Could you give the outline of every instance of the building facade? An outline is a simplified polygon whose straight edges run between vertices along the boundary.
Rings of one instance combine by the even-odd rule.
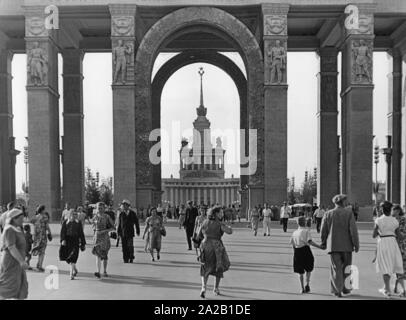
[[[151,163],[148,152],[155,142],[150,140],[150,131],[160,127],[160,98],[164,84],[172,74],[185,65],[205,61],[221,68],[235,81],[240,97],[241,129],[246,131],[246,142],[242,145],[241,168],[242,210],[253,204],[283,202],[286,198],[287,158],[287,142],[288,52],[315,51],[320,58],[318,105],[318,204],[329,204],[333,195],[339,192],[347,193],[350,201],[367,210],[372,206],[372,169],[373,153],[372,108],[374,84],[372,68],[374,51],[387,52],[390,56],[389,90],[388,131],[392,142],[390,201],[406,204],[406,112],[403,63],[406,59],[406,2],[402,0],[225,0],[148,0],[2,0],[0,7],[0,202],[5,203],[15,197],[14,168],[16,153],[13,146],[13,118],[11,62],[14,53],[27,53],[27,79],[30,213],[37,204],[43,204],[56,215],[61,209],[61,200],[76,204],[84,201],[83,89],[82,60],[86,52],[112,52],[113,133],[114,153],[114,190],[116,202],[126,198],[139,207],[161,202],[162,186],[159,164]],[[153,78],[152,72],[155,59],[160,52],[176,52],[180,53],[164,64]],[[240,52],[247,74],[242,74],[237,66],[218,52]],[[58,94],[58,53],[63,57],[63,98]],[[338,82],[341,78],[341,135],[338,141]],[[63,99],[63,145],[59,136],[59,99]],[[63,152],[63,183],[61,187],[61,148]],[[341,52],[341,69],[338,73],[338,56]]]
[[[165,203],[176,206],[185,203],[190,200],[197,204],[219,204],[228,206],[237,202],[240,203],[239,193],[240,183],[240,179],[233,177],[225,180],[225,154],[226,150],[222,148],[222,142],[219,136],[216,140],[216,146],[214,149],[211,142],[211,133],[210,122],[207,117],[207,109],[204,105],[203,84],[203,78],[204,70],[200,68],[199,73],[201,78],[200,95],[200,106],[196,109],[197,117],[193,124],[193,144],[190,148],[187,140],[183,139],[179,153],[180,164],[179,179],[162,179],[162,189],[163,193],[162,198]]]

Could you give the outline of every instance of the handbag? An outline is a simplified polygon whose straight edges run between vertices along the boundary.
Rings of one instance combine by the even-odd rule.
[[[166,231],[165,227],[162,227],[160,230],[160,234],[165,237],[166,235]]]
[[[115,239],[117,239],[117,233],[115,231],[111,231],[110,234],[110,238]]]

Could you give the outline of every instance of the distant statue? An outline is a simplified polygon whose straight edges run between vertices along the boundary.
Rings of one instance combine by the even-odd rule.
[[[125,82],[127,65],[127,56],[131,54],[132,50],[131,46],[126,45],[124,47],[123,40],[119,39],[121,40],[118,40],[118,46],[113,49],[113,61],[115,65],[114,74],[114,83],[117,83],[119,72],[121,75],[121,81],[124,85]]]
[[[43,49],[39,47],[39,42],[33,42],[33,48],[28,51],[28,71],[31,83],[34,85],[43,85],[47,70],[47,58]]]
[[[270,57],[271,79],[271,83],[281,83],[283,80],[283,70],[285,69],[286,61],[286,51],[284,47],[280,45],[280,40],[276,40],[275,43],[276,46],[271,48],[268,54],[269,59]]]
[[[369,70],[370,64],[371,60],[372,62],[372,57],[370,56],[369,49],[364,40],[360,40],[358,46],[353,45],[352,49],[355,61],[355,73],[356,81],[360,82],[363,80],[363,76],[367,78],[368,82],[372,82],[371,74]]]
[[[216,140],[216,148],[222,148],[222,141],[220,137],[217,137]]]

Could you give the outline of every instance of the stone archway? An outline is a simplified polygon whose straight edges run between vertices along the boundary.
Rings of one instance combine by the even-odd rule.
[[[256,171],[249,176],[249,182],[255,192],[254,196],[256,203],[262,203],[264,196],[264,116],[263,91],[263,73],[264,68],[261,50],[254,36],[244,24],[232,15],[218,8],[206,7],[187,7],[173,12],[165,16],[152,26],[146,34],[139,46],[136,58],[135,73],[136,95],[136,111],[137,191],[137,204],[142,207],[157,201],[153,191],[153,166],[149,159],[149,151],[152,145],[148,138],[153,126],[152,90],[151,75],[154,61],[162,48],[181,32],[184,34],[188,32],[188,28],[194,28],[194,33],[197,26],[203,26],[206,32],[212,32],[217,35],[221,35],[232,43],[243,59],[247,73],[247,107],[248,129],[257,129],[257,136],[255,142],[250,135],[249,145],[250,155],[256,150],[256,161],[250,161],[250,167],[256,167]]]
[[[240,103],[240,128],[244,129],[248,128],[248,124],[247,117],[247,80],[243,73],[235,63],[225,55],[221,54],[214,50],[187,50],[175,56],[166,62],[159,70],[155,76],[152,85],[152,121],[153,129],[160,128],[161,110],[161,98],[163,89],[167,81],[176,71],[185,66],[194,63],[208,63],[218,67],[227,73],[235,83],[239,95]],[[153,166],[153,185],[156,190],[160,190],[161,184],[161,164]],[[248,183],[248,176],[241,176],[240,181],[242,186]],[[244,148],[245,154],[248,154],[248,143],[246,143]]]

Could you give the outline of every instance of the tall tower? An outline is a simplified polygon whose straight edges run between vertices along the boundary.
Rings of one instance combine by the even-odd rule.
[[[200,79],[200,103],[198,109],[196,107],[197,117],[193,123],[193,142],[191,148],[188,147],[188,143],[186,140],[182,140],[182,146],[180,152],[180,178],[200,178],[204,177],[219,178],[224,178],[224,158],[225,150],[223,149],[221,139],[217,137],[215,149],[211,142],[211,137],[210,122],[207,118],[207,109],[204,105],[203,80],[204,71],[201,67],[198,72]]]

